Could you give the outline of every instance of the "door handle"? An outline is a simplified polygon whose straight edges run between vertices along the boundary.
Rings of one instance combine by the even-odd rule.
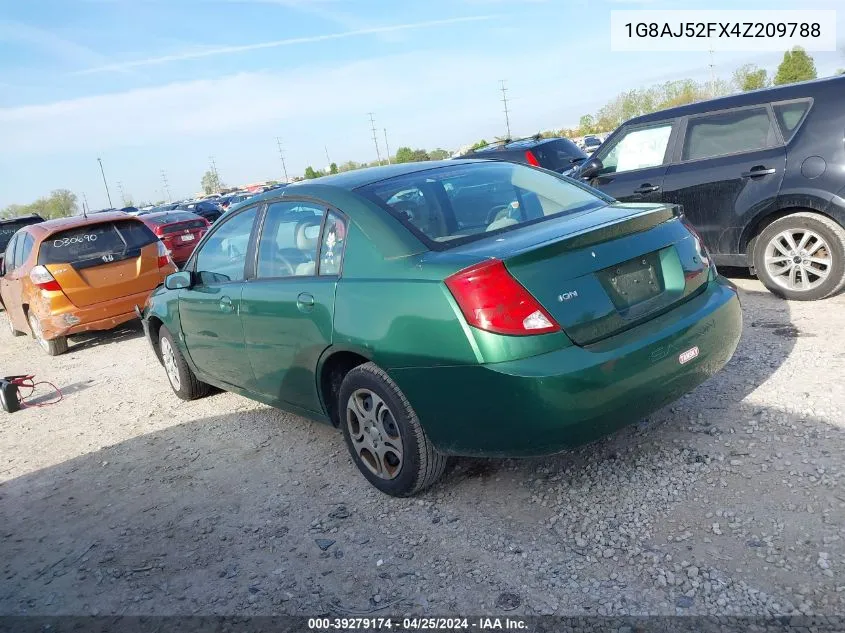
[[[751,178],[769,175],[776,173],[776,168],[766,168],[763,166],[755,166],[748,171],[742,172],[741,176],[744,178]]]
[[[639,194],[644,194],[658,191],[660,188],[659,186],[648,183],[644,183],[639,187],[632,192]]]
[[[300,311],[304,312],[308,312],[312,310],[315,304],[315,300],[312,294],[303,292],[298,295],[297,300],[297,306]]]
[[[220,311],[226,313],[230,313],[234,312],[234,306],[231,300],[228,296],[223,296],[219,302],[219,307]]]

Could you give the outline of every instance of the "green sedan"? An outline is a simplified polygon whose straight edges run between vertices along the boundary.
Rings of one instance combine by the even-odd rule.
[[[542,169],[505,162],[456,160],[364,169],[294,185],[259,196],[229,210],[200,241],[183,270],[170,275],[142,310],[144,329],[176,395],[188,401],[208,394],[212,385],[340,428],[356,467],[379,491],[405,497],[431,486],[444,472],[447,456],[535,456],[555,453],[591,440],[640,419],[693,389],[728,363],[741,335],[741,312],[735,288],[719,276],[697,234],[676,206],[620,203],[591,188]]]

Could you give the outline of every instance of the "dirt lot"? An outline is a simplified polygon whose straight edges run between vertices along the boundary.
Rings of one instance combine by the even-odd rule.
[[[224,392],[190,404],[176,400],[137,325],[97,338],[77,339],[69,354],[50,360],[27,338],[3,337],[0,362],[4,375],[30,372],[60,385],[67,395],[61,404],[0,417],[0,614],[229,614],[233,613],[442,614],[495,612],[520,614],[845,613],[845,295],[817,304],[786,303],[748,279],[741,280],[746,332],[730,366],[687,397],[636,426],[580,450],[541,460],[453,460],[442,483],[418,498],[398,501],[372,490],[350,462],[339,432]]]

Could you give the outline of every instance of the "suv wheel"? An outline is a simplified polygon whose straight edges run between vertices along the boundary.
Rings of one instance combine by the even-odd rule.
[[[366,363],[351,370],[345,377],[341,385],[338,402],[343,434],[352,458],[359,470],[372,485],[384,493],[398,497],[410,496],[433,485],[445,471],[447,459],[433,447],[410,404],[398,387],[384,371],[373,363]]]
[[[833,294],[845,284],[845,230],[833,220],[815,213],[799,212],[780,218],[766,227],[754,241],[752,259],[758,278],[774,294],[790,300],[818,300]]]
[[[68,346],[67,337],[63,336],[48,340],[44,338],[43,332],[38,319],[33,312],[29,312],[27,318],[33,337],[47,354],[51,356],[55,356],[63,354],[68,351]]]

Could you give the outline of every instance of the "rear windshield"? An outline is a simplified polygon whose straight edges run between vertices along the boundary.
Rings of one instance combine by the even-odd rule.
[[[39,219],[21,219],[0,223],[0,251],[4,251],[14,234],[22,227],[43,221]]]
[[[180,222],[185,222],[193,220],[198,221],[200,225],[204,225],[206,223],[196,215],[188,212],[165,212],[144,218],[145,222],[159,226],[169,224]]]
[[[39,252],[38,263],[42,265],[53,264],[95,265],[103,263],[138,256],[142,247],[156,242],[158,238],[141,221],[117,221],[84,226],[56,233],[43,240]]]
[[[362,187],[358,191],[399,219],[431,248],[439,250],[542,220],[608,204],[609,199],[590,189],[536,169],[518,164],[503,162],[487,162],[453,166],[414,173],[381,181]]]
[[[557,139],[559,140],[550,141],[537,146],[531,150],[543,167],[555,171],[562,171],[571,168],[574,164],[572,159],[577,158],[584,158],[585,154],[575,143],[567,139]]]

